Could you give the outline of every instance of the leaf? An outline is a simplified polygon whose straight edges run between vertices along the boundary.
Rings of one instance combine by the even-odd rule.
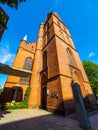
[[[86,61],[82,61],[84,62],[82,63],[84,67],[86,73],[90,82],[90,84],[95,94],[98,94],[98,65],[90,61],[84,60]]]

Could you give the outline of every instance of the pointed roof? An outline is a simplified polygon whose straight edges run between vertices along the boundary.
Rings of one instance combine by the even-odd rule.
[[[27,35],[25,35],[23,39],[21,39],[27,41]]]
[[[51,12],[47,15],[47,19],[46,17],[47,20],[49,16],[53,14],[54,15],[57,17],[59,17],[57,18],[61,20],[59,16],[56,12]]]
[[[52,15],[56,16],[59,20],[61,20],[59,16],[56,12],[52,12],[48,13],[48,14],[45,21],[46,22],[51,16]]]
[[[53,14],[59,18],[60,19],[59,15],[55,12],[52,12],[52,14]]]

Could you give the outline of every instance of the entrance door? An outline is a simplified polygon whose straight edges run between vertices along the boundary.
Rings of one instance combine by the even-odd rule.
[[[42,108],[45,109],[46,109],[47,105],[47,91],[46,87],[43,87],[42,90]]]
[[[84,86],[83,81],[81,74],[80,75],[78,71],[74,71],[73,74],[73,78],[74,82],[78,83],[80,86],[81,92],[84,99],[86,96],[86,91]]]

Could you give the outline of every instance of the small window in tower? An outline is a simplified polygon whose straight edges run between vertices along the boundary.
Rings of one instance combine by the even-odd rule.
[[[60,28],[59,30],[60,34],[63,34],[63,32]]]
[[[31,49],[33,52],[34,49],[33,45]]]
[[[48,30],[47,35],[47,43],[50,39],[50,34]]]
[[[50,24],[49,26],[49,21],[47,24],[47,29],[48,31]]]
[[[67,32],[67,31],[64,25],[63,27],[66,34]]]
[[[71,42],[70,37],[68,36],[66,36],[67,40],[68,40],[68,44],[72,45]]]
[[[60,38],[62,38],[64,41],[64,35],[62,30],[60,29],[59,28],[59,32],[60,36],[59,34]]]
[[[57,24],[60,28],[60,23],[61,22],[57,21]]]
[[[47,68],[47,51],[44,51],[43,54],[43,69]]]

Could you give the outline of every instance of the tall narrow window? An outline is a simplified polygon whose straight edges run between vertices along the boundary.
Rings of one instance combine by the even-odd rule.
[[[48,30],[47,35],[47,43],[50,39],[50,34]]]
[[[50,24],[49,26],[49,21],[47,24],[47,29],[48,31]]]
[[[25,62],[24,63],[23,69],[30,70],[32,70],[33,60],[30,58],[26,58]],[[27,84],[29,84],[30,80],[30,75],[28,78],[20,77],[20,83]]]
[[[60,23],[61,22],[57,21],[57,24],[60,28]]]
[[[64,25],[63,28],[66,34],[67,34],[67,31]]]
[[[43,56],[43,68],[44,70],[47,66],[47,53],[48,52],[44,51]]]
[[[67,52],[70,63],[71,64],[69,65],[76,66],[76,63],[73,55],[70,49],[68,47]]]
[[[59,34],[60,38],[62,38],[64,41],[64,35],[62,30],[60,28],[59,30]]]
[[[72,46],[72,44],[70,40],[70,37],[68,35],[66,36],[68,43],[69,44]]]

